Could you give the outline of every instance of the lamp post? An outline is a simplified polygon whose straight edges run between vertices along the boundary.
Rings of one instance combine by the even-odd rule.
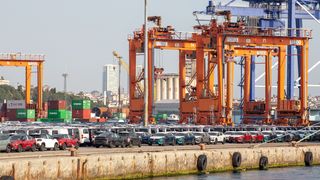
[[[149,0],[145,0],[144,3],[144,126],[147,126],[148,124],[148,103],[148,96],[149,98],[148,89],[148,35],[147,18],[147,1]]]

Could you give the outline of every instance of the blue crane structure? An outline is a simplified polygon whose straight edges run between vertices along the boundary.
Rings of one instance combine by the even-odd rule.
[[[247,26],[253,26],[263,28],[284,28],[286,25],[286,19],[287,21],[287,27],[291,36],[290,29],[298,28],[302,28],[302,19],[312,20],[316,20],[319,24],[320,14],[320,0],[242,0],[248,2],[249,6],[247,7],[229,6],[236,0],[232,0],[224,5],[220,3],[216,5],[210,0],[208,5],[205,11],[195,11],[194,15],[202,14],[207,15],[213,15],[217,12],[222,11],[230,11],[232,15],[237,17],[246,22]],[[289,100],[294,98],[294,51],[296,47],[292,46],[288,46],[287,51],[287,81],[286,98]],[[250,96],[250,100],[254,102],[255,96],[255,82],[254,78],[255,72],[255,58],[256,57],[252,56],[251,71]],[[300,78],[300,56],[297,56],[298,60],[298,73]],[[301,49],[297,46],[297,54],[300,54]],[[198,19],[200,24],[201,19]]]

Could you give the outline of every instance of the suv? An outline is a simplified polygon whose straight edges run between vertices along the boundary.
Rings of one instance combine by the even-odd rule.
[[[110,132],[106,132],[96,136],[96,137],[94,141],[94,145],[97,149],[98,148],[102,146],[108,146],[110,148],[117,147],[122,146],[120,147],[124,147],[125,145],[123,141],[123,137],[122,139],[118,134]]]
[[[123,132],[119,132],[119,136],[122,138],[124,143],[126,147],[130,147],[135,146],[141,147],[141,139],[139,135],[135,133],[131,133],[127,131],[121,131]]]
[[[0,135],[0,151],[5,151],[9,153],[11,151],[10,144],[10,136],[8,135]]]
[[[10,142],[9,147],[10,151],[14,151],[21,152],[27,150],[31,150],[32,152],[36,151],[36,140],[32,137],[25,134],[18,134],[10,137]]]
[[[66,134],[55,134],[54,136],[53,134],[53,138],[57,139],[59,146],[59,147],[61,150],[65,150],[67,147],[71,147],[74,146],[77,150],[79,147],[79,143],[78,139],[74,138],[73,139],[70,135]]]
[[[57,139],[55,139],[51,136],[47,134],[31,134],[31,136],[35,138],[37,144],[37,148],[41,151],[44,151],[48,149],[57,150],[59,150],[59,143]]]
[[[224,134],[222,132],[212,131],[214,132],[210,132],[208,133],[210,137],[210,143],[217,144],[219,142],[223,144],[227,141],[226,140]]]

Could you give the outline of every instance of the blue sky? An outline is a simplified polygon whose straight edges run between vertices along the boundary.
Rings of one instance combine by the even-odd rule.
[[[62,73],[67,72],[70,74],[68,81],[68,89],[75,92],[97,90],[101,91],[102,85],[102,65],[110,63],[116,63],[112,55],[112,51],[117,50],[127,61],[128,57],[128,48],[127,37],[134,30],[141,27],[143,20],[143,0],[49,0],[6,0],[1,2],[0,19],[0,52],[9,52],[38,53],[46,55],[44,78],[45,84],[63,90],[63,82]],[[163,16],[163,25],[173,25],[178,31],[192,31],[192,26],[196,24],[192,12],[196,10],[202,10],[206,7],[208,0],[150,0],[149,14]],[[0,75],[10,80],[12,85],[24,84],[24,68],[16,68],[0,67]],[[166,52],[160,54],[163,60],[162,64],[167,72],[177,72],[177,52]],[[307,22],[305,28],[313,28],[315,37],[311,42],[310,65],[314,64],[317,58],[320,59],[316,52],[316,42],[319,42],[319,29],[320,25],[313,22]],[[310,79],[315,84],[319,84],[320,80],[313,77],[310,73]],[[312,90],[311,93],[319,95],[319,90],[316,91]],[[34,77],[33,85],[37,81]]]

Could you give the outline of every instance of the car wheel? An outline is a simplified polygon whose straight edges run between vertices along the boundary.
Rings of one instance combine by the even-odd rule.
[[[152,146],[152,143],[148,143],[149,146]]]
[[[38,149],[41,151],[45,151],[46,149],[45,144],[41,144],[40,148]]]
[[[193,145],[197,144],[195,142],[195,139],[193,139],[191,144]]]
[[[218,140],[219,139],[215,139],[214,143],[212,144],[217,144]]]
[[[53,150],[55,151],[59,150],[59,146],[57,142],[56,144],[55,142]]]
[[[129,148],[132,148],[133,146],[132,141],[130,141],[128,145]]]
[[[176,145],[176,141],[174,140],[173,139],[172,146],[175,146]]]
[[[141,142],[139,141],[138,143],[138,147],[141,147]]]
[[[100,148],[102,146],[98,145],[95,145],[96,148]]]
[[[17,152],[19,152],[19,153],[23,151],[23,149],[21,145],[18,145]]]
[[[226,140],[224,139],[223,138],[222,144],[225,144]]]
[[[67,144],[63,143],[60,148],[62,150],[66,150],[66,145]]]
[[[7,145],[6,150],[7,153],[10,153],[11,151],[11,146],[9,145]]]
[[[75,149],[79,149],[80,145],[78,142],[75,144]]]
[[[34,143],[31,147],[31,151],[34,152],[36,151],[36,145]]]
[[[115,147],[113,143],[111,142],[110,141],[109,148],[114,148]]]

